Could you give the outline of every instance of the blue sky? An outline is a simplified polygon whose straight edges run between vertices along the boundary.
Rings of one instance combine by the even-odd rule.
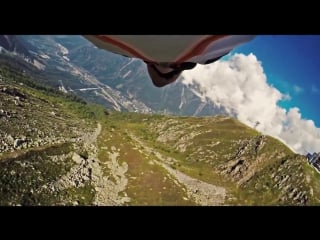
[[[316,126],[320,128],[320,114],[319,110],[320,98],[320,35],[262,35],[257,37],[250,42],[236,48],[233,52],[248,54],[253,53],[262,64],[265,73],[267,77],[268,82],[284,94],[289,94],[292,99],[279,102],[280,106],[288,110],[290,108],[295,107],[299,108],[303,118],[313,120]]]

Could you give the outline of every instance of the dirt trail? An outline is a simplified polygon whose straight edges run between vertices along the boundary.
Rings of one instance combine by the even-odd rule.
[[[125,175],[128,169],[128,165],[124,162],[121,166],[118,162],[117,159],[120,155],[114,146],[111,147],[111,152],[109,152],[109,161],[103,163],[109,168],[110,172],[108,177],[104,176],[97,179],[95,186],[96,191],[97,191],[95,203],[97,205],[123,205],[128,202],[130,202],[130,199],[124,191],[125,191],[128,181]],[[100,167],[96,172],[100,171],[99,176],[103,176],[102,172]],[[120,193],[124,193],[121,196]]]
[[[147,146],[137,137],[131,133],[127,133],[138,145],[143,147],[144,151],[150,155],[152,152],[158,160],[154,159],[153,161],[167,170],[170,175],[175,178],[178,182],[177,184],[183,185],[186,189],[187,194],[189,198],[193,199],[197,204],[206,206],[211,205],[221,205],[224,203],[226,196],[226,191],[224,188],[195,179],[175,169],[172,169],[168,164],[175,162],[177,162],[175,159],[168,157],[162,155],[162,154]]]

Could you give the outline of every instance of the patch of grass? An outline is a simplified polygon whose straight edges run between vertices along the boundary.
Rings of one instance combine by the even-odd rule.
[[[0,205],[15,205],[19,204],[24,205],[42,205],[51,202],[50,199],[54,199],[55,196],[48,194],[44,194],[41,189],[43,185],[54,182],[60,178],[70,170],[73,164],[72,160],[69,158],[62,162],[55,162],[50,159],[50,156],[65,154],[68,154],[72,148],[71,144],[63,144],[59,145],[53,146],[39,150],[32,150],[12,158],[1,159],[0,164]]]
[[[96,192],[94,188],[90,183],[86,182],[84,186],[75,188],[69,188],[59,192],[60,198],[65,204],[66,205],[76,205],[85,206],[92,205],[94,201]]]

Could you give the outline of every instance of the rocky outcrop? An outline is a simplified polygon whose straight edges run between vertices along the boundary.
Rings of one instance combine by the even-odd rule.
[[[94,132],[86,133],[80,138],[83,139],[82,151],[84,150],[88,153],[88,157],[84,158],[76,152],[70,153],[72,159],[75,164],[67,174],[63,176],[57,181],[41,187],[44,189],[48,189],[58,192],[70,188],[76,188],[83,187],[87,184],[90,184],[95,190],[95,199],[92,204],[95,205],[109,206],[118,205],[123,205],[130,201],[130,198],[126,196],[125,191],[127,183],[127,179],[125,175],[128,167],[127,163],[119,164],[116,158],[120,155],[113,146],[109,155],[109,161],[105,162],[101,162],[98,158],[97,154],[98,152],[96,140],[101,131],[101,126],[99,123],[98,126]],[[74,205],[79,205],[76,201]]]
[[[27,98],[25,94],[22,93],[16,88],[4,86],[2,87],[0,87],[0,92],[11,96],[15,97],[15,99],[20,100],[25,100]]]
[[[226,155],[227,161],[223,163],[218,166],[219,171],[223,174],[229,175],[234,181],[238,181],[239,185],[240,185],[249,180],[253,175],[253,173],[259,172],[259,165],[268,158],[258,156],[259,151],[261,150],[266,143],[266,136],[260,134],[259,136],[249,139],[240,140],[235,143],[237,147],[234,155],[230,154]]]

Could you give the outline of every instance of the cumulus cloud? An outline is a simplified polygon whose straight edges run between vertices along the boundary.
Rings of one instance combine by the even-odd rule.
[[[203,96],[211,99],[213,103],[219,107],[223,107],[229,115],[235,117],[249,126],[254,127],[257,121],[260,123],[256,128],[258,130],[281,140],[296,152],[304,154],[308,152],[320,151],[320,128],[317,128],[312,120],[302,119],[299,108],[292,108],[288,111],[277,104],[281,100],[289,100],[290,96],[283,94],[268,83],[260,61],[259,62],[254,54],[245,55],[243,54],[236,54],[231,56],[228,60],[220,61],[206,65],[199,65],[194,69],[183,72],[183,83],[189,86]]]
[[[290,101],[291,100],[291,96],[288,94],[282,94],[282,100],[285,101]]]
[[[297,85],[294,85],[293,87],[293,91],[297,94],[301,93],[305,90],[303,88]]]

